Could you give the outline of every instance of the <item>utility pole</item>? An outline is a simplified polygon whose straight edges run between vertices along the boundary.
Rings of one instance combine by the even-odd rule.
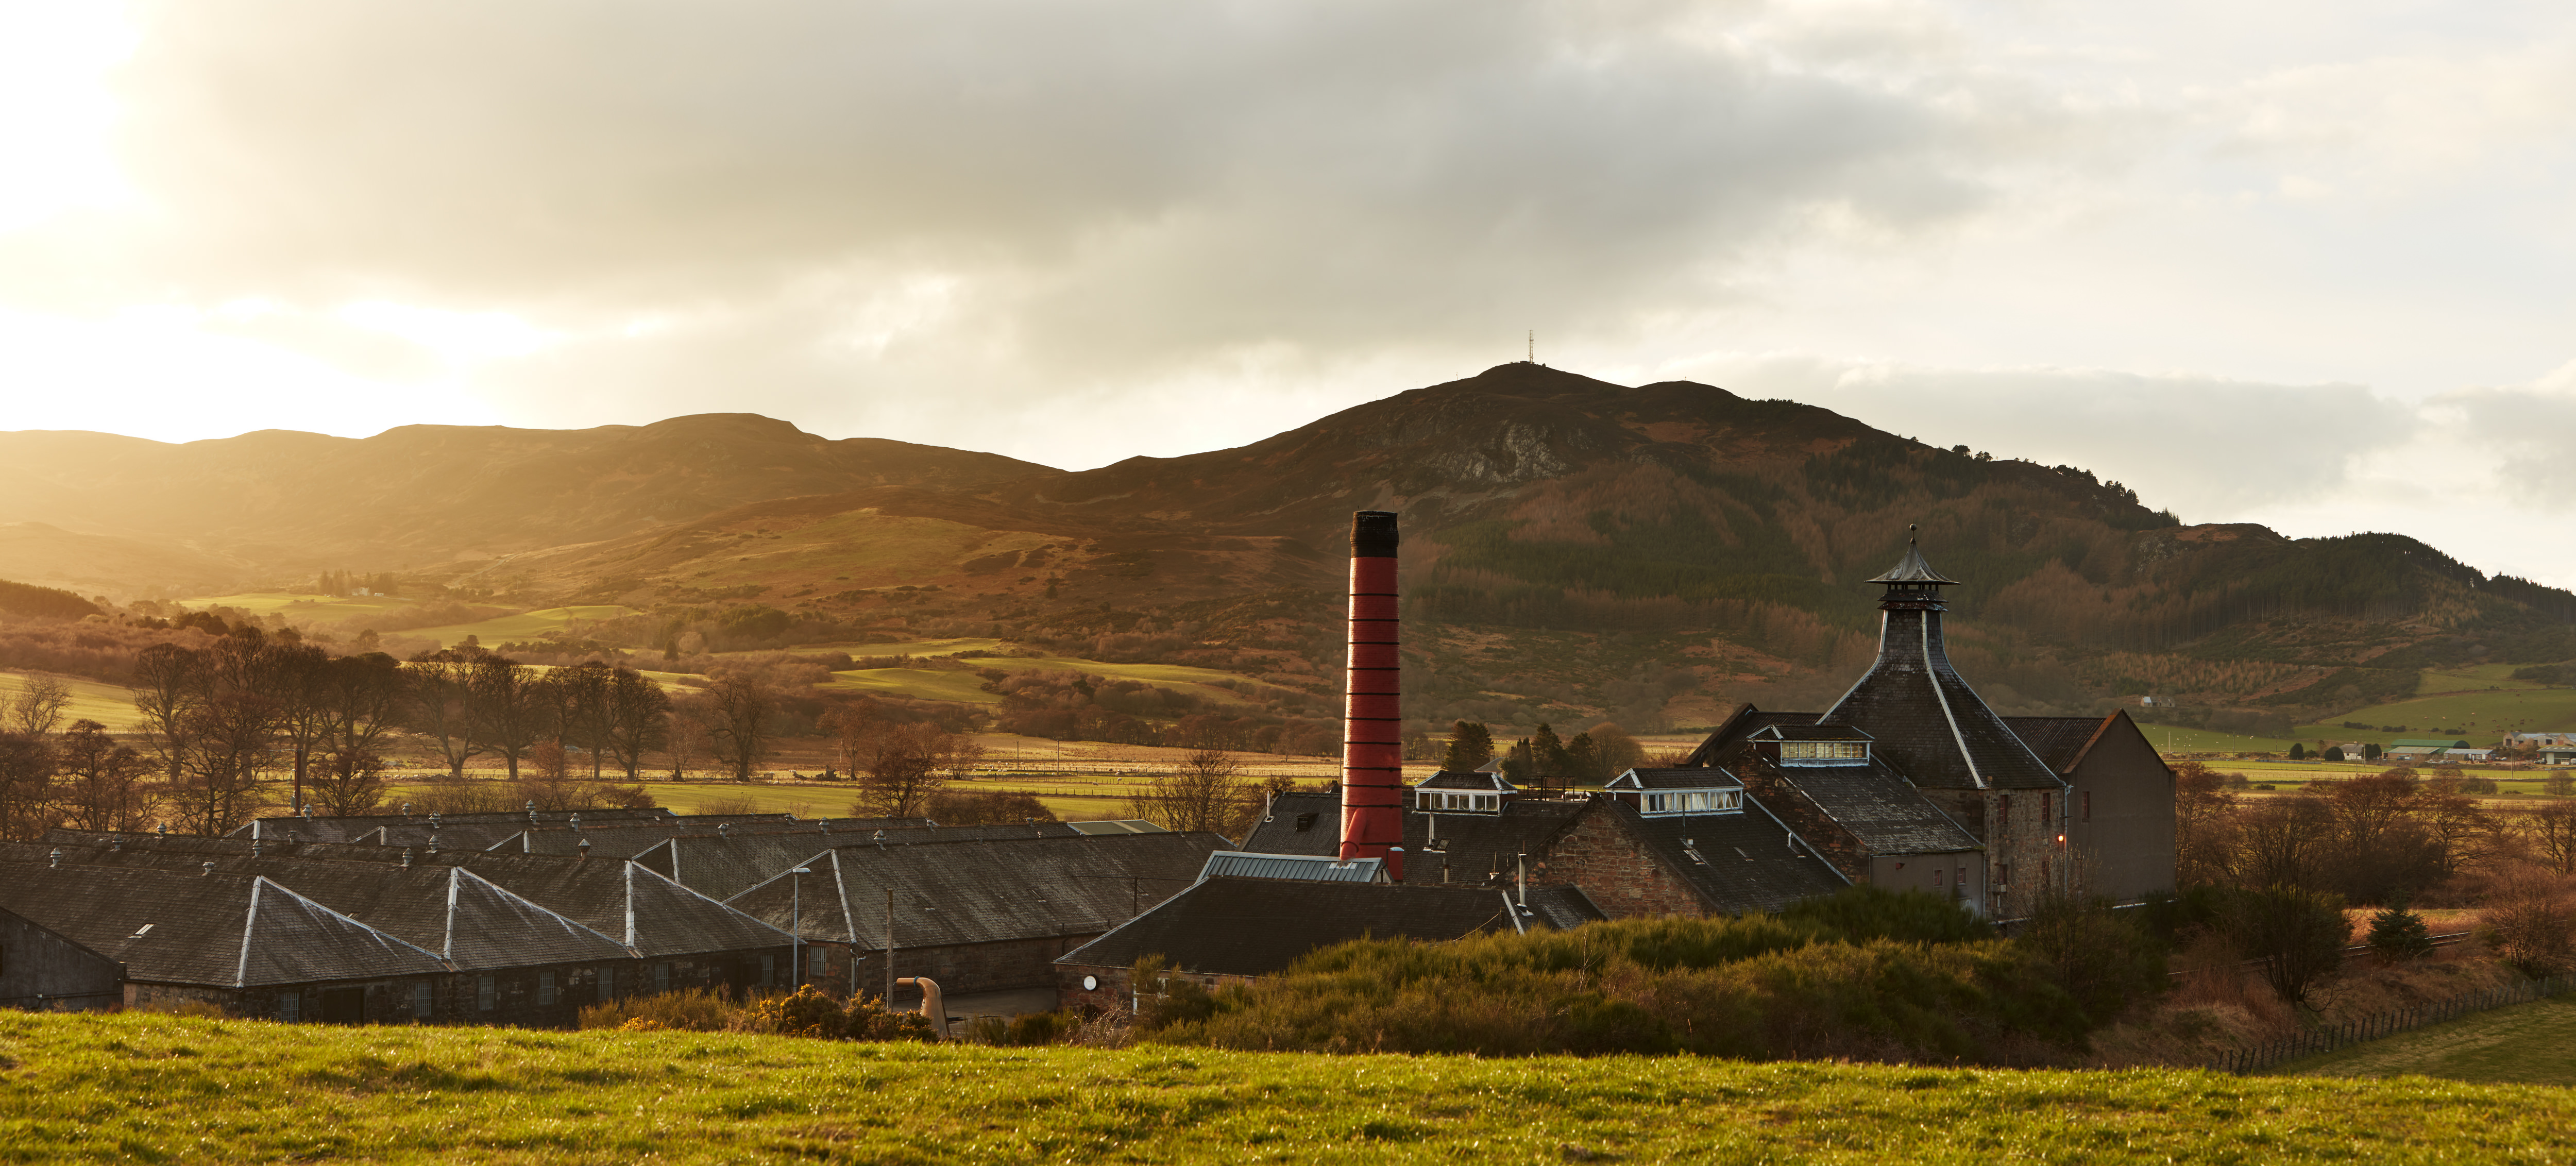
[[[886,984],[883,1005],[889,1012],[892,1007],[892,994],[895,979],[893,957],[895,949],[894,918],[895,891],[889,886],[886,892],[885,951],[886,966],[885,970]]]
[[[1534,354],[1534,328],[1528,332],[1527,343],[1526,362],[1531,363],[1535,363]]]
[[[792,984],[797,988],[804,986],[805,970],[801,936],[801,876],[810,873],[810,868],[800,866],[791,869],[791,958],[794,962]]]

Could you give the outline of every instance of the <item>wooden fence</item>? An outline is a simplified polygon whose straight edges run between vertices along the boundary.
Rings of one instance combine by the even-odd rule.
[[[2316,1028],[2296,1035],[2228,1052],[2212,1061],[2205,1067],[2238,1075],[2255,1073],[2289,1060],[2329,1052],[2360,1043],[2443,1022],[2476,1012],[2552,997],[2576,987],[2576,976],[2563,976],[2537,981],[2528,981],[2417,1006],[2392,1010],[2341,1024]]]

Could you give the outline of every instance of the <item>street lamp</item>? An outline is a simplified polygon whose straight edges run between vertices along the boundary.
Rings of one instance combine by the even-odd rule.
[[[804,966],[801,941],[801,876],[810,873],[810,868],[800,866],[791,869],[791,958],[793,962],[794,987],[802,988],[804,979]]]

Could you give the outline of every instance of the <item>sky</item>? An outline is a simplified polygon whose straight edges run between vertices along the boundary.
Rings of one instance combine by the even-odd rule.
[[[134,5],[0,0],[0,429],[96,429],[180,442],[279,427],[360,436],[411,423],[581,427],[715,411],[764,412],[829,437],[875,436],[999,452],[1069,469],[1239,445],[1349,406],[1523,357],[1624,384],[1683,379],[1817,404],[1921,440],[2094,469],[2191,522],[2259,522],[2296,536],[2398,530],[2488,571],[2576,584],[2576,4],[2288,0],[2146,4],[1921,0],[1529,3],[1521,0],[439,0],[210,0]]]

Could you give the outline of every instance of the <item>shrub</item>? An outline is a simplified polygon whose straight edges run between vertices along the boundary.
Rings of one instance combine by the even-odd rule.
[[[2551,797],[2564,797],[2576,795],[2576,776],[2564,769],[2558,769],[2550,772],[2544,780],[2544,791]]]
[[[2527,975],[2537,978],[2559,975],[2576,967],[2576,900],[2561,881],[2531,871],[2493,891],[2480,917],[2480,934],[2497,957]]]
[[[628,996],[583,1007],[578,1015],[580,1029],[724,1031],[736,1029],[743,1010],[714,989],[696,988],[649,995]]]
[[[854,999],[843,1004],[807,985],[792,994],[768,996],[752,1003],[737,1026],[745,1030],[824,1039],[874,1041],[905,1040],[931,1041],[937,1039],[927,1019],[915,1013],[887,1011],[877,999]]]
[[[2165,948],[2145,926],[2120,916],[2106,899],[2084,899],[2069,895],[2046,895],[2015,941],[2048,968],[2052,979],[2098,1023],[2115,1018],[2133,1000],[2159,995],[2166,986]]]
[[[2286,1003],[2303,1004],[2311,987],[2338,968],[2350,931],[2340,896],[2281,883],[2264,889],[2240,889],[2228,895],[2221,926],[2230,941],[2250,958],[2263,960],[2263,976]]]
[[[1823,926],[1835,937],[1850,943],[1878,939],[1918,943],[1954,943],[1996,938],[1995,928],[1956,901],[1920,891],[1897,892],[1860,884],[1838,893],[1793,903],[1781,913],[1781,918],[1792,923],[1810,922]]]
[[[2401,897],[2373,915],[2367,942],[2374,953],[2385,963],[2399,963],[2419,958],[2434,949],[2428,928],[2420,916],[2406,909],[2406,901]]]

